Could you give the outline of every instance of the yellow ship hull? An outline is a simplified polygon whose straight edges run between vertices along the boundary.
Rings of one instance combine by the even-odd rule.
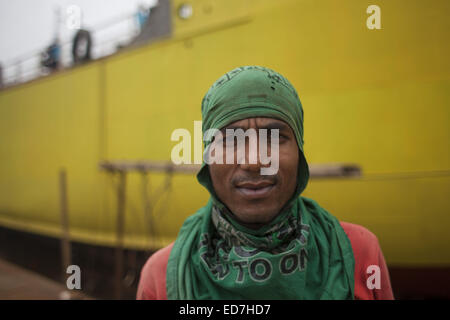
[[[262,65],[277,70],[288,78],[298,90],[305,111],[305,152],[308,162],[313,164],[344,162],[357,163],[364,173],[361,178],[311,180],[303,196],[314,199],[339,219],[365,226],[377,235],[388,264],[402,266],[450,266],[450,203],[448,192],[450,185],[450,155],[448,144],[450,137],[450,84],[449,1],[433,1],[433,7],[423,1],[378,1],[381,11],[381,29],[371,30],[366,27],[368,2],[355,0],[335,1],[267,1],[213,1],[192,1],[194,14],[190,20],[178,19],[176,10],[181,1],[173,1],[172,35],[168,38],[5,90],[0,92],[0,226],[57,237],[61,235],[58,182],[58,170],[65,168],[68,178],[68,210],[71,239],[82,242],[112,246],[116,245],[117,177],[99,169],[98,163],[108,159],[169,161],[174,142],[169,139],[176,128],[186,128],[193,134],[194,121],[201,120],[200,105],[203,95],[217,77],[230,69],[243,65]],[[184,220],[207,202],[208,194],[197,182],[193,174],[174,174],[169,189],[163,189],[165,173],[149,173],[147,191],[152,209],[149,216],[144,214],[143,180],[139,173],[131,173],[127,175],[125,221],[125,247],[139,249],[157,249],[173,241]]]

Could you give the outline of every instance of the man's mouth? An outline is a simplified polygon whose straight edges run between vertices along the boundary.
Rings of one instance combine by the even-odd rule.
[[[268,196],[268,195],[275,185],[275,183],[270,181],[261,181],[259,182],[246,182],[240,183],[236,185],[236,189],[246,198],[253,199],[263,198]]]

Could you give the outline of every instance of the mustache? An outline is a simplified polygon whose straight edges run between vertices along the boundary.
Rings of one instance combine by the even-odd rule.
[[[278,181],[278,176],[276,175],[266,175],[262,176],[239,176],[232,178],[231,183],[235,186],[239,184],[247,183],[251,183],[255,184],[259,183],[266,182],[273,184],[276,184]]]

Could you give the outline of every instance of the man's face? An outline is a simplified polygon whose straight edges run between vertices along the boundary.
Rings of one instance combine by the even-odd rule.
[[[260,152],[253,156],[257,159],[256,164],[249,163],[249,153],[259,149],[261,135],[257,135],[258,143],[256,148],[249,147],[249,138],[245,143],[245,164],[238,164],[236,160],[231,164],[226,163],[222,164],[214,163],[209,165],[210,174],[215,192],[218,197],[231,211],[237,221],[250,228],[257,229],[266,224],[276,217],[282,208],[293,195],[297,185],[297,174],[299,158],[299,150],[294,133],[287,123],[280,120],[269,118],[249,118],[232,123],[221,130],[226,141],[226,129],[240,129],[244,130],[253,129],[257,132],[261,129],[267,129],[267,155],[273,158],[271,151],[271,130],[279,129],[279,169],[274,175],[261,175],[261,167],[270,167],[270,164],[261,165]],[[227,148],[224,142],[223,154],[225,160],[227,153],[234,153],[234,159],[237,159],[237,147]]]

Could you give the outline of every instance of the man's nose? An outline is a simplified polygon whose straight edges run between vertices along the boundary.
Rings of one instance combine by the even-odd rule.
[[[261,167],[267,167],[271,164],[263,164],[261,161],[261,157],[259,145],[259,136],[256,142],[256,146],[255,144],[254,146],[252,141],[246,141],[245,146],[245,160],[243,164],[239,164],[240,168],[247,171],[251,171],[253,172],[260,171]]]

